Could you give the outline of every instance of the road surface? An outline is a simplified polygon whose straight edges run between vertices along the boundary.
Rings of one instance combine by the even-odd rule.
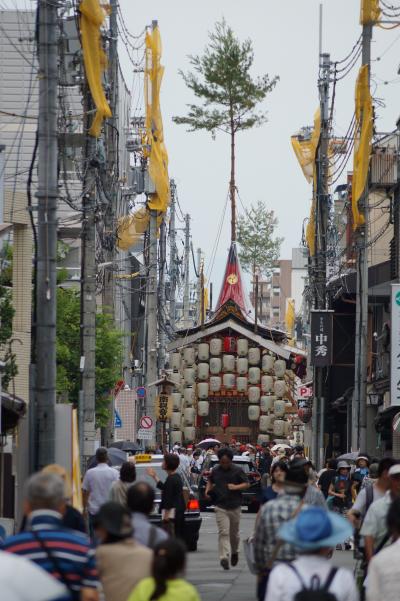
[[[202,512],[203,521],[200,533],[198,552],[189,553],[187,575],[188,580],[197,587],[202,601],[255,601],[255,577],[249,572],[241,546],[240,551],[240,558],[238,566],[227,571],[223,570],[219,563],[217,548],[217,537],[215,519],[213,512]],[[241,523],[241,539],[247,538],[253,531],[255,515],[249,514],[244,510]],[[352,569],[353,563],[352,552],[335,552],[334,559],[334,564]]]

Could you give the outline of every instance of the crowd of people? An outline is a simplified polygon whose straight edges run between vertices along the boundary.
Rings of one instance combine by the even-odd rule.
[[[150,466],[146,470],[154,485],[136,478],[135,457],[123,463],[118,471],[109,465],[107,449],[99,448],[96,453],[96,465],[87,471],[82,482],[83,514],[71,505],[71,487],[65,470],[59,465],[50,465],[30,477],[26,485],[23,520],[18,533],[5,539],[0,550],[0,598],[16,601],[200,601],[199,593],[184,577],[186,553],[183,537],[185,502],[181,472],[196,482],[207,454],[217,454],[218,462],[208,475],[204,496],[214,508],[218,537],[218,558],[223,571],[233,568],[239,564],[242,493],[250,486],[248,477],[235,460],[239,454],[248,456],[261,475],[260,506],[255,522],[254,535],[243,542],[249,570],[255,574],[258,601],[352,601],[377,601],[382,597],[389,601],[400,599],[400,583],[397,572],[400,555],[400,463],[389,457],[376,461],[361,453],[353,462],[332,458],[318,474],[302,447],[241,445],[233,442],[225,447],[217,443],[204,447],[175,448],[164,454],[162,466],[167,475],[163,482]],[[355,573],[332,565],[333,550],[353,549],[357,561]],[[161,491],[161,528],[150,521],[155,501],[155,487]]]

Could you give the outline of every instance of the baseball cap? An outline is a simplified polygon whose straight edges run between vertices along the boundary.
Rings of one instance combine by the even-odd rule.
[[[400,464],[394,464],[389,470],[388,475],[391,476],[396,476],[400,475]]]

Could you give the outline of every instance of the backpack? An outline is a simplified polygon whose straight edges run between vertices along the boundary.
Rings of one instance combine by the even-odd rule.
[[[329,588],[338,570],[335,566],[331,569],[325,582],[325,584],[321,585],[319,575],[313,575],[311,581],[310,586],[307,586],[300,574],[293,564],[288,563],[288,566],[293,570],[300,581],[302,586],[301,590],[296,593],[292,601],[337,601],[337,596],[329,591]]]

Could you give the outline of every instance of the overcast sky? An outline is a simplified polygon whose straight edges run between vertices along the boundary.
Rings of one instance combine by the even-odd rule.
[[[311,124],[314,111],[317,107],[318,41],[319,0],[203,0],[199,2],[176,0],[150,0],[143,2],[119,0],[129,30],[137,34],[154,19],[158,20],[163,43],[163,62],[165,70],[161,99],[166,141],[170,162],[170,175],[177,183],[180,202],[184,212],[191,213],[193,243],[204,250],[207,269],[217,233],[218,224],[227,194],[229,178],[229,138],[221,133],[214,142],[208,133],[187,133],[184,127],[172,123],[172,115],[185,115],[187,103],[194,99],[177,72],[189,68],[187,54],[201,53],[215,22],[224,17],[240,39],[252,38],[255,54],[254,75],[267,73],[280,76],[280,82],[264,103],[270,120],[260,128],[239,134],[237,142],[237,183],[244,206],[261,199],[274,210],[279,220],[278,235],[283,236],[282,258],[291,258],[291,248],[300,244],[303,219],[309,214],[311,189],[304,178],[293,153],[289,137],[302,126]],[[399,30],[383,31],[375,27],[372,55],[374,59],[386,52],[381,61],[374,61],[372,71],[379,85],[371,87],[374,95],[386,99],[387,109],[378,108],[378,129],[385,132],[394,129],[398,112],[400,79],[397,75],[400,50]],[[323,51],[330,52],[333,60],[341,60],[346,56],[360,35],[359,14],[360,0],[324,0]],[[353,97],[356,68],[337,85],[335,120],[335,130],[338,136],[346,132],[354,109]],[[227,213],[211,278],[219,291],[230,236],[229,217]],[[131,81],[129,62],[122,59],[127,81]],[[384,86],[381,80],[398,80]]]
[[[170,163],[170,175],[177,182],[179,198],[183,211],[191,213],[194,248],[201,246],[205,255],[206,269],[210,269],[210,259],[228,190],[229,174],[229,138],[220,133],[215,141],[205,132],[187,133],[184,126],[174,125],[172,115],[185,115],[186,104],[194,100],[178,73],[179,69],[187,70],[189,66],[187,55],[202,52],[216,21],[224,17],[240,39],[252,38],[255,54],[254,75],[267,73],[280,76],[280,81],[265,103],[270,121],[261,128],[239,134],[237,142],[237,182],[241,198],[246,207],[259,200],[264,200],[279,218],[278,236],[284,236],[281,258],[291,258],[291,248],[300,244],[303,219],[309,215],[311,190],[296,161],[289,138],[302,126],[311,124],[318,101],[317,85],[319,0],[174,0],[120,0],[120,7],[130,32],[137,35],[154,19],[158,20],[163,43],[163,62],[165,70],[161,99],[166,141]],[[375,26],[372,53],[372,92],[374,97],[384,100],[386,107],[376,106],[378,131],[392,131],[399,113],[400,78],[397,74],[400,57],[400,28],[387,32]],[[341,60],[347,55],[360,35],[359,14],[360,0],[323,0],[323,51],[331,53],[332,60]],[[354,110],[354,95],[355,69],[337,85],[334,125],[337,136],[345,134]],[[229,216],[227,212],[211,277],[217,293],[220,287],[230,237]],[[128,86],[132,89],[134,108],[140,109],[143,99],[138,74],[133,77],[132,68],[120,42],[120,59]],[[37,4],[32,0],[1,0],[0,6],[32,8]]]

